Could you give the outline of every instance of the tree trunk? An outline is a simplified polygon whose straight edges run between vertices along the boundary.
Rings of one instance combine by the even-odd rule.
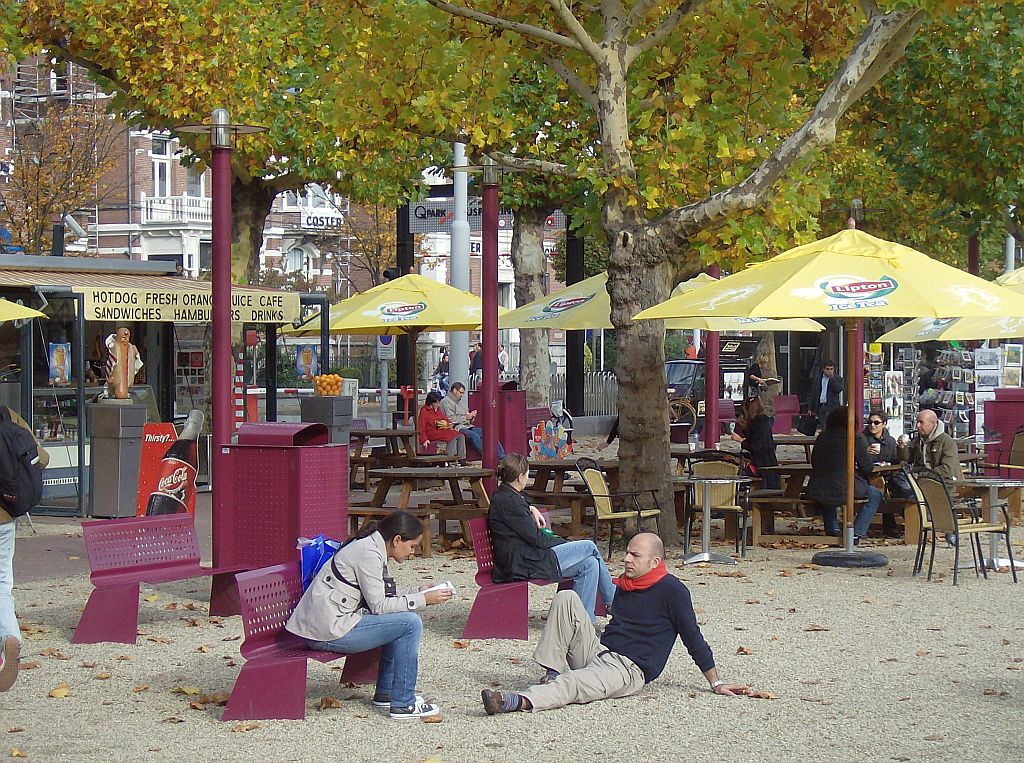
[[[232,180],[232,283],[250,283],[256,280],[260,271],[260,257],[263,241],[264,228],[274,200],[279,190],[277,186],[259,178],[246,181],[236,176]]]
[[[514,270],[516,304],[522,306],[544,296],[544,276],[546,268],[546,260],[543,248],[544,227],[548,210],[535,207],[515,209],[515,219],[511,247],[511,258]],[[527,406],[545,406],[549,403],[550,381],[550,365],[548,349],[549,333],[547,329],[520,329],[520,385],[526,392]]]
[[[778,368],[775,350],[774,332],[752,332],[760,340],[754,355],[754,360],[762,354],[767,354],[769,358],[769,366],[760,368],[762,378],[778,376],[777,370]],[[775,397],[782,392],[783,386],[779,385],[768,385],[762,397],[762,401],[764,405],[766,415],[775,416]]]
[[[610,253],[608,287],[613,307],[611,319],[616,329],[619,430],[619,459],[624,489],[655,490],[662,513],[659,522],[661,538],[669,545],[678,545],[680,539],[675,517],[673,489],[669,477],[669,421],[666,394],[664,339],[664,321],[631,321],[636,312],[668,299],[672,286],[674,269],[669,260],[669,248],[653,237],[637,234],[635,229],[620,231],[610,242]]]

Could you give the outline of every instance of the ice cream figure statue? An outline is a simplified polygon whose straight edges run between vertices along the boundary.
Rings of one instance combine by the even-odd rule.
[[[319,349],[313,345],[299,345],[296,349],[296,378],[303,380],[312,380],[314,376],[319,375]]]
[[[71,343],[48,343],[49,372],[48,381],[51,386],[65,387],[71,383]]]
[[[138,371],[144,366],[137,349],[131,342],[131,334],[129,329],[125,327],[118,327],[114,334],[108,335],[105,341],[108,353],[106,362],[107,380],[107,390],[109,397],[115,400],[128,400],[130,387]]]

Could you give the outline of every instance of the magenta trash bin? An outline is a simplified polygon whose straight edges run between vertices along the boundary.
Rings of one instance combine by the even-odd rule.
[[[293,561],[296,557],[296,538],[313,537],[320,533],[331,539],[341,540],[347,537],[348,480],[347,444],[330,444],[328,428],[322,423],[298,423],[260,422],[240,425],[236,444],[226,446],[221,468],[223,473],[214,475],[214,556],[217,564],[254,568]]]

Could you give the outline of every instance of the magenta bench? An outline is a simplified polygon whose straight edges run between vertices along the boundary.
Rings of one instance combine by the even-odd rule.
[[[233,687],[222,720],[301,719],[305,717],[307,669],[307,660],[312,659],[325,663],[347,657],[341,677],[341,683],[372,683],[376,681],[379,649],[350,655],[310,649],[301,638],[285,630],[285,624],[303,594],[299,562],[290,562],[237,574],[237,581],[245,638],[240,648],[241,654],[246,660]]]
[[[491,573],[494,567],[492,547],[486,518],[469,519],[472,542],[478,569],[475,580],[479,588],[462,634],[464,639],[482,639],[497,638],[527,640],[529,636],[528,609],[528,585],[547,585],[558,583],[559,590],[572,588],[572,580],[553,581],[549,580],[536,580],[501,583],[493,582]],[[607,613],[599,594],[597,608],[599,616]]]
[[[207,576],[213,576],[209,613],[223,615],[238,614],[234,588],[234,574],[238,569],[204,567],[200,565],[200,554],[193,517],[187,514],[88,521],[81,523],[91,569],[91,580],[94,586],[73,637],[73,644],[108,642],[135,643],[137,639],[140,583],[156,584]]]

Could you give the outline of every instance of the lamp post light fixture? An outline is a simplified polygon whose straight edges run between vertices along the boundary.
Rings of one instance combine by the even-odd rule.
[[[497,413],[498,391],[498,360],[497,356],[498,320],[498,242],[499,203],[498,191],[501,180],[501,169],[493,159],[484,156],[482,175],[483,192],[482,213],[482,284],[481,289],[482,311],[482,350],[484,354],[482,369],[482,384],[480,388],[481,423],[483,431],[483,468],[488,469],[497,469],[498,418]]]
[[[211,422],[212,444],[211,485],[216,506],[217,486],[213,484],[213,475],[221,474],[223,446],[230,444],[232,429],[232,412],[233,362],[231,344],[231,260],[232,216],[231,191],[232,187],[231,154],[234,135],[262,132],[267,128],[250,125],[231,124],[228,110],[221,108],[213,110],[211,124],[192,124],[174,128],[178,133],[209,134],[211,141],[212,200],[211,315],[212,332],[211,351]],[[219,563],[220,547],[217,517],[221,513],[215,510],[213,514],[214,529],[213,560],[215,566]]]

